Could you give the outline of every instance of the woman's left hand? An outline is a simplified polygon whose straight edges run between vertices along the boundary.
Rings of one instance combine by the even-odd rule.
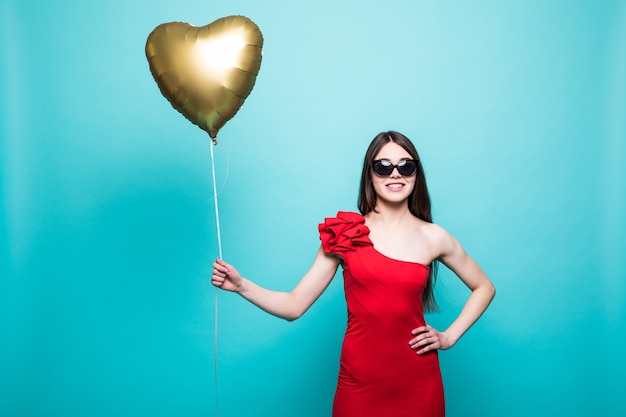
[[[408,342],[412,350],[416,350],[418,355],[437,349],[446,350],[453,346],[453,342],[449,336],[444,332],[440,332],[428,325],[424,325],[412,330],[412,333],[415,337]]]

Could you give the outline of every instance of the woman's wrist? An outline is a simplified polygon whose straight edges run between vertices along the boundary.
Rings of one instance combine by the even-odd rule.
[[[244,296],[245,291],[246,293],[247,285],[245,285],[249,282],[245,278],[241,277],[241,279],[235,290],[236,293],[242,296]]]
[[[453,334],[453,332],[449,329],[447,329],[447,330],[443,332],[443,337],[445,341],[446,347],[447,348],[445,349],[450,348],[456,344],[460,338],[460,336]]]

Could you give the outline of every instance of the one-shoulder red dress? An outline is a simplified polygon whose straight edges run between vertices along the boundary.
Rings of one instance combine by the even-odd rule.
[[[429,276],[429,268],[422,264],[392,259],[378,252],[369,238],[369,230],[362,215],[350,212],[338,212],[337,217],[326,219],[319,227],[323,250],[327,253],[339,255],[342,259],[345,295],[348,313],[348,322],[341,353],[339,377],[333,407],[333,417],[443,417],[445,413],[444,395],[437,350],[422,355],[418,355],[409,346],[412,329],[425,324],[422,302],[422,294]]]

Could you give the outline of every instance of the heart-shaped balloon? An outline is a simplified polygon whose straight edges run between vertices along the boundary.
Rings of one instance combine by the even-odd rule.
[[[192,122],[208,133],[215,143],[218,131],[236,114],[253,88],[261,65],[263,36],[256,24],[245,16],[228,16],[202,27],[196,27],[186,23],[176,22],[160,24],[149,35],[145,49],[151,72],[163,95],[170,101],[171,105]]]

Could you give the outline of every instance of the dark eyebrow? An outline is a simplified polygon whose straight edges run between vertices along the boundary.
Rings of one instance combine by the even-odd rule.
[[[405,158],[400,158],[399,161],[400,162],[402,161],[413,160],[413,158],[409,157],[403,157]],[[387,158],[380,158],[376,160],[378,160],[391,162],[391,159]]]

